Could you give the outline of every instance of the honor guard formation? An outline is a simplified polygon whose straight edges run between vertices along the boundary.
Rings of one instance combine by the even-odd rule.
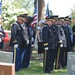
[[[17,16],[17,21],[12,24],[11,29],[11,35],[10,46],[12,47],[13,57],[12,62],[15,63],[15,71],[18,71],[24,68],[28,68],[30,65],[30,58],[32,54],[32,43],[33,45],[36,38],[34,37],[37,36],[37,40],[38,52],[38,57],[40,61],[43,60],[42,62],[43,64],[43,72],[46,73],[53,73],[53,70],[56,69],[61,69],[66,67],[67,65],[67,53],[71,51],[72,51],[73,47],[75,51],[75,27],[74,25],[72,29],[71,27],[72,19],[68,16],[64,17],[60,17],[57,15],[53,15],[49,17],[44,18],[46,19],[41,19],[38,23],[37,27],[36,28],[31,26],[32,20],[33,22],[33,17],[29,16],[27,15],[29,14],[21,14]],[[2,49],[3,45],[2,47],[3,40],[2,40],[5,36],[4,31],[1,25],[0,28],[0,49]]]

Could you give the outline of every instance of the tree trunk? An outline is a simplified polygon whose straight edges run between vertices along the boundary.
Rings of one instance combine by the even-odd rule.
[[[44,7],[45,5],[44,0],[37,0],[39,1],[35,0],[34,3],[34,5],[35,7],[38,1],[38,22],[40,19],[44,19],[44,14],[45,16],[44,11]]]

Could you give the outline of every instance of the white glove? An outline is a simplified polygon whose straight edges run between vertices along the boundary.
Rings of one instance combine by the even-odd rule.
[[[63,44],[60,44],[61,49],[63,46]]]
[[[2,38],[0,38],[0,42],[2,42]]]
[[[59,43],[62,43],[62,40],[60,40]]]
[[[26,44],[29,44],[29,40],[27,40]]]
[[[14,47],[17,48],[18,46],[18,44],[15,44]]]
[[[0,35],[2,36],[3,35],[0,31]]]
[[[43,49],[47,50],[50,48],[47,47]]]
[[[34,38],[33,37],[31,38],[32,42],[34,42]]]

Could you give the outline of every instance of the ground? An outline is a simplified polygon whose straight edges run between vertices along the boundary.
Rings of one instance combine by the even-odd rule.
[[[18,72],[16,72],[16,74],[21,75],[66,75],[64,73],[68,72],[67,71],[66,67],[65,69],[55,70],[55,68],[53,74],[44,73],[43,70],[43,61],[39,61],[38,58],[37,51],[33,51],[33,54],[32,54],[34,57],[35,58],[30,61],[30,67],[26,69],[23,69]]]

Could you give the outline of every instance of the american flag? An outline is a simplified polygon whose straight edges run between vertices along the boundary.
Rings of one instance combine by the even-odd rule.
[[[50,17],[50,15],[49,4],[47,4],[46,11],[45,18]]]
[[[38,16],[37,12],[38,8],[37,10],[37,6],[36,4],[34,11],[33,18],[34,18],[32,23],[31,24],[32,28],[33,27],[37,24],[38,20],[37,22],[38,17],[36,16]]]
[[[0,24],[2,24],[2,15],[1,17],[2,13],[2,0],[0,0]]]

